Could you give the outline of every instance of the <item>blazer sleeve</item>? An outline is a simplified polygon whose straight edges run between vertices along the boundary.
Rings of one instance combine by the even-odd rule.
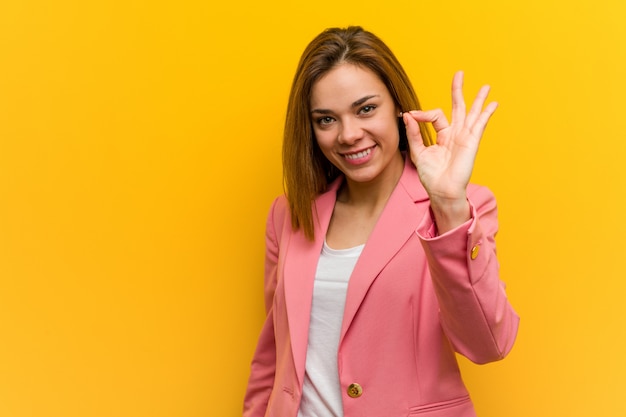
[[[277,275],[279,251],[278,237],[280,234],[275,225],[283,226],[286,207],[284,200],[276,199],[273,204],[267,219],[266,232],[265,267],[264,289],[266,317],[252,361],[250,374],[244,401],[243,417],[261,417],[265,415],[270,395],[273,387],[276,365],[276,350],[274,334],[273,311],[273,302],[277,281]]]
[[[472,218],[464,224],[438,237],[432,215],[426,215],[418,227],[417,232],[425,251],[435,291],[440,306],[440,318],[443,329],[456,351],[476,363],[486,363],[504,358],[510,352],[515,340],[519,322],[519,318],[507,299],[504,283],[499,279],[499,266],[496,254],[495,236],[498,229],[496,198],[487,188],[470,184],[468,188],[468,199],[470,203]]]

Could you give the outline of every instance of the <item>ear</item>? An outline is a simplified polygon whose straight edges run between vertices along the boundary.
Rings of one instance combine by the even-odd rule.
[[[395,108],[397,116],[397,117],[402,118],[403,112],[400,106],[401,105],[396,104]]]

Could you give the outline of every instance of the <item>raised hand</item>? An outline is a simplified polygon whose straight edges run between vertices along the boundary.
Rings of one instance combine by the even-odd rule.
[[[429,195],[433,212],[439,233],[443,233],[470,219],[469,204],[466,197],[466,189],[470,179],[482,134],[491,116],[497,108],[497,102],[492,102],[484,107],[489,91],[489,86],[483,86],[478,93],[468,113],[467,114],[463,93],[463,73],[459,71],[455,74],[452,84],[452,105],[451,122],[449,122],[442,110],[410,111],[403,114],[409,144],[410,156],[417,169],[421,181]],[[430,146],[425,146],[419,129],[418,122],[431,122],[436,132],[436,143]]]

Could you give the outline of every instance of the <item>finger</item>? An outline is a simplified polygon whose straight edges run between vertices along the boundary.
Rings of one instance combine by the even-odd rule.
[[[403,115],[409,148],[411,153],[415,152],[418,153],[422,151],[425,146],[418,123],[409,113],[405,112]]]
[[[452,83],[452,109],[451,120],[452,124],[459,123],[462,125],[465,119],[466,112],[466,108],[463,93],[463,77],[464,75],[462,71],[458,71],[454,75]]]
[[[490,86],[484,85],[479,91],[466,118],[466,124],[471,127],[476,121],[479,117],[482,111],[484,105],[488,96],[490,90]]]
[[[472,127],[470,131],[472,135],[479,139],[481,138],[489,120],[494,113],[498,106],[498,102],[491,102],[486,106],[485,110],[481,112],[478,118]]]
[[[438,132],[449,127],[449,123],[444,113],[441,109],[435,109],[433,110],[424,111],[418,110],[410,111],[409,113],[416,121],[421,122],[425,122],[432,123],[434,130]]]

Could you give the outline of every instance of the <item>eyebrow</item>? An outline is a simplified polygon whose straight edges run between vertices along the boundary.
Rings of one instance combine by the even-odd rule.
[[[379,95],[367,95],[357,100],[351,104],[351,108],[354,108],[359,106],[371,99],[377,97],[379,97]],[[330,110],[326,109],[313,109],[310,113],[329,114],[334,113]]]

